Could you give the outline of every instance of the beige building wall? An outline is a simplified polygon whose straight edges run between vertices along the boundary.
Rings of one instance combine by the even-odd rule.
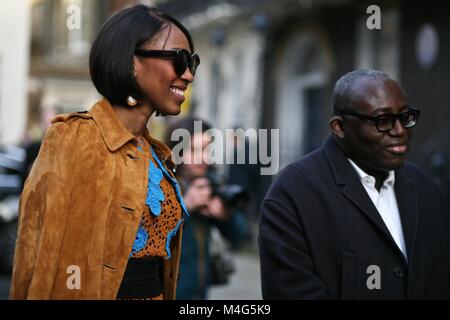
[[[11,144],[20,142],[22,138],[26,121],[27,105],[27,95],[29,60],[29,27],[30,1],[26,0],[16,0],[14,1],[2,1],[0,8],[0,118],[0,144]]]

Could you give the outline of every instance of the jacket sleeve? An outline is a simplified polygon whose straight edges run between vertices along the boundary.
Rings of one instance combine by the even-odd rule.
[[[19,211],[19,224],[10,294],[10,299],[49,299],[58,269],[58,258],[65,227],[65,222],[69,204],[71,187],[71,175],[73,171],[72,154],[76,152],[69,143],[71,140],[68,125],[64,123],[56,123],[49,128],[43,142],[39,153],[24,187],[21,197]]]
[[[234,210],[229,218],[224,221],[219,221],[215,220],[214,223],[220,231],[223,236],[229,241],[233,250],[238,250],[246,238],[248,234],[248,224],[245,216],[239,210]]]
[[[294,192],[298,192],[299,182],[291,184],[295,179],[286,174],[279,177],[278,182],[270,190],[262,204],[258,240],[260,255],[262,290],[263,299],[327,299],[327,288],[321,279],[315,274],[313,263],[305,236],[304,229],[299,218],[299,213],[292,200]]]
[[[444,226],[445,246],[446,254],[447,274],[447,290],[446,299],[450,301],[450,211],[448,205],[443,206],[445,209],[443,215],[444,213]]]
[[[444,237],[444,244],[446,260],[447,280],[447,288],[446,299],[450,301],[450,218],[449,197],[445,195],[445,194],[441,188],[438,188],[437,192],[442,209],[442,229]]]

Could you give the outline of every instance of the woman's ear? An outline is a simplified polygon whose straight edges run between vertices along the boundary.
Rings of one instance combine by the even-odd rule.
[[[343,124],[342,117],[340,116],[333,116],[329,121],[329,126],[333,134],[339,138],[343,139],[345,137],[345,133],[343,129]]]
[[[135,78],[136,78],[141,67],[141,63],[139,59],[135,56],[134,55],[133,62],[133,74]]]

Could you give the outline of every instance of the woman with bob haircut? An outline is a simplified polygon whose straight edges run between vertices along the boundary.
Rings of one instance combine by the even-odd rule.
[[[183,202],[179,186],[173,173],[175,166],[171,158],[171,151],[166,145],[150,136],[146,126],[152,113],[178,115],[188,85],[192,82],[200,60],[194,49],[190,34],[180,23],[169,15],[144,5],[138,5],[124,10],[111,17],[103,26],[92,45],[90,56],[90,70],[93,83],[104,98],[87,111],[61,115],[53,119],[23,190],[20,204],[19,225],[10,295],[11,299],[174,299],[179,266],[182,224],[188,213]]]

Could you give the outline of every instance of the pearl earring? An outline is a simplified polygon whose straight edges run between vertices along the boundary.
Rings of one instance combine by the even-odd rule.
[[[128,96],[127,100],[127,104],[130,106],[135,106],[137,104],[137,100],[130,95],[131,96]]]

